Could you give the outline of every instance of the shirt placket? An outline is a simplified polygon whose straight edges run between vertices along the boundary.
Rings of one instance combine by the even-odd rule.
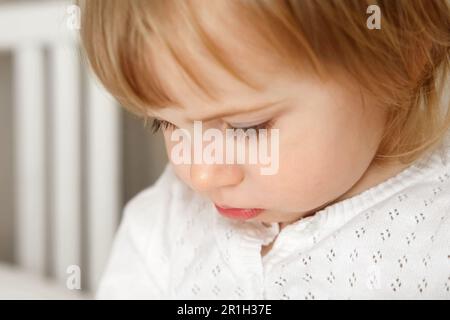
[[[278,225],[271,225],[271,227],[265,227],[259,223],[238,222],[232,221],[220,217],[217,225],[218,229],[218,243],[225,260],[228,264],[235,276],[241,287],[244,287],[248,299],[264,299],[264,273],[261,255],[261,246],[270,243],[275,237],[278,232]]]

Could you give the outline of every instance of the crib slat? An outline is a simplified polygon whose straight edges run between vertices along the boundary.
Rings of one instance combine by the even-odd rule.
[[[40,47],[18,47],[14,54],[14,96],[15,104],[14,108],[15,130],[15,204],[16,208],[15,223],[16,261],[20,266],[38,274],[44,274],[46,266],[45,260],[46,254],[46,243],[45,239],[46,229],[45,154],[45,120],[46,116],[44,105],[44,56]]]
[[[53,118],[52,128],[53,164],[52,193],[52,237],[53,241],[52,262],[53,271],[58,279],[63,283],[67,278],[67,268],[71,265],[81,266],[81,203],[81,168],[80,145],[81,139],[80,128],[79,80],[80,74],[78,58],[75,49],[69,46],[59,45],[50,49],[50,56],[52,75],[52,96]]]
[[[88,284],[91,289],[95,290],[106,263],[113,238],[119,219],[121,202],[120,193],[121,162],[119,157],[120,153],[120,110],[114,101],[101,87],[92,76],[89,77],[87,110],[88,118],[88,174],[89,195],[88,206],[88,227],[89,249],[88,253],[89,269],[89,275]]]

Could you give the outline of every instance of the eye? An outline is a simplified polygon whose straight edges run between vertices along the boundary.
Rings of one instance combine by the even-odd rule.
[[[229,124],[227,124],[228,129],[237,130],[242,130],[245,132],[252,129],[256,130],[256,131],[260,129],[270,129],[273,125],[273,120],[270,120],[256,125],[243,127],[239,126],[233,126]],[[165,120],[154,119],[152,125],[151,129],[153,133],[156,133],[161,130],[173,130],[177,128],[177,126]]]
[[[173,124],[165,120],[154,119],[152,125],[151,129],[153,133],[156,133],[161,130],[175,129],[177,127]]]
[[[273,124],[273,120],[270,120],[256,125],[243,127],[237,126],[236,125],[232,126],[231,124],[227,124],[228,128],[234,130],[242,130],[245,132],[252,129],[256,130],[256,131],[260,129],[268,129],[272,128]]]

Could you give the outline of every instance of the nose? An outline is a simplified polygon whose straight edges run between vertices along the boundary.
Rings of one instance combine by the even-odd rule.
[[[243,180],[244,176],[243,169],[236,165],[203,164],[192,164],[190,168],[190,175],[192,187],[199,192],[205,192],[209,191],[223,187],[227,187],[237,185]]]

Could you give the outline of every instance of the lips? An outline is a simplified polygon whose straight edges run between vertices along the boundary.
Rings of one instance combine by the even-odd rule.
[[[233,208],[221,206],[215,204],[215,206],[219,213],[227,217],[235,219],[249,219],[253,218],[257,216],[264,211],[264,209],[258,208]]]

